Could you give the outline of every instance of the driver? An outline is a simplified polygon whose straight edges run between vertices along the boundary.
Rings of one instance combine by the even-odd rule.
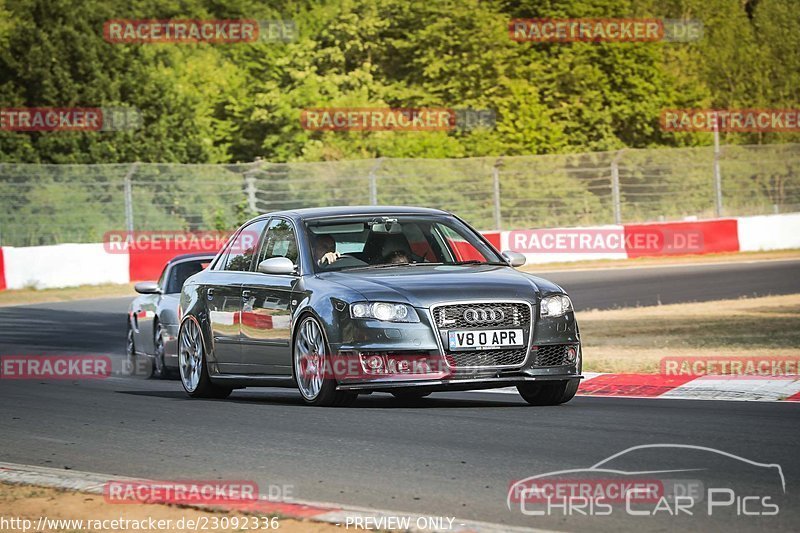
[[[326,264],[332,264],[342,256],[336,251],[336,241],[330,234],[324,234],[316,237],[313,244],[314,259],[320,267]]]

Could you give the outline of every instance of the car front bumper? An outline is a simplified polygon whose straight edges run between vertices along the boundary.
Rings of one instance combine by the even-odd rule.
[[[528,353],[523,363],[514,367],[486,366],[463,367],[451,366],[442,342],[435,337],[440,334],[433,326],[428,314],[421,312],[421,322],[409,324],[388,324],[375,321],[363,322],[357,326],[349,324],[350,335],[343,338],[344,342],[332,346],[336,361],[345,363],[338,368],[348,368],[347,372],[337,373],[338,391],[389,391],[401,389],[412,389],[426,391],[471,390],[501,388],[539,381],[581,380],[582,354],[579,331],[573,313],[557,318],[537,320],[527,346]],[[392,358],[423,359],[429,363],[430,370],[425,372],[371,374],[366,363],[371,355],[385,356],[387,361]],[[537,354],[553,348],[575,348],[577,357],[548,364],[538,359]]]

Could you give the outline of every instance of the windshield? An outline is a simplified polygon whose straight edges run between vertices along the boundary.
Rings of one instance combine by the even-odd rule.
[[[455,218],[414,216],[379,216],[317,219],[306,222],[316,271],[323,271],[431,264],[506,264],[501,257],[472,230]]]
[[[184,282],[191,276],[205,269],[213,258],[200,258],[196,260],[183,261],[172,266],[169,275],[164,292],[166,294],[180,293]]]

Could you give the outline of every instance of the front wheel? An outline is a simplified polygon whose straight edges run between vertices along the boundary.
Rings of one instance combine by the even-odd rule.
[[[179,368],[181,380],[184,389],[191,398],[225,398],[231,393],[232,389],[218,386],[211,382],[207,368],[204,344],[201,330],[199,325],[193,317],[189,317],[184,322],[180,329],[178,341],[179,347]]]
[[[552,405],[556,405],[568,402],[576,395],[579,384],[579,380],[562,380],[560,381],[551,381],[528,383],[522,384],[517,386],[518,391],[524,400],[530,404],[539,406]]]
[[[123,372],[127,375],[134,376],[137,374],[139,358],[136,353],[134,330],[130,320],[128,320],[126,340],[126,353]],[[145,377],[151,377],[152,373],[152,368],[148,363]]]
[[[301,320],[296,331],[293,349],[294,372],[299,391],[305,403],[309,405],[320,406],[348,406],[357,398],[357,394],[336,390],[337,383],[332,371],[332,365],[330,361],[330,354],[321,324],[315,317],[308,315]]]

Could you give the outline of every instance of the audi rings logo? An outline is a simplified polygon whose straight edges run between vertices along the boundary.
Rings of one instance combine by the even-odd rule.
[[[463,317],[469,324],[486,323],[494,323],[502,321],[505,317],[505,313],[501,309],[483,308],[469,308],[464,311]]]

